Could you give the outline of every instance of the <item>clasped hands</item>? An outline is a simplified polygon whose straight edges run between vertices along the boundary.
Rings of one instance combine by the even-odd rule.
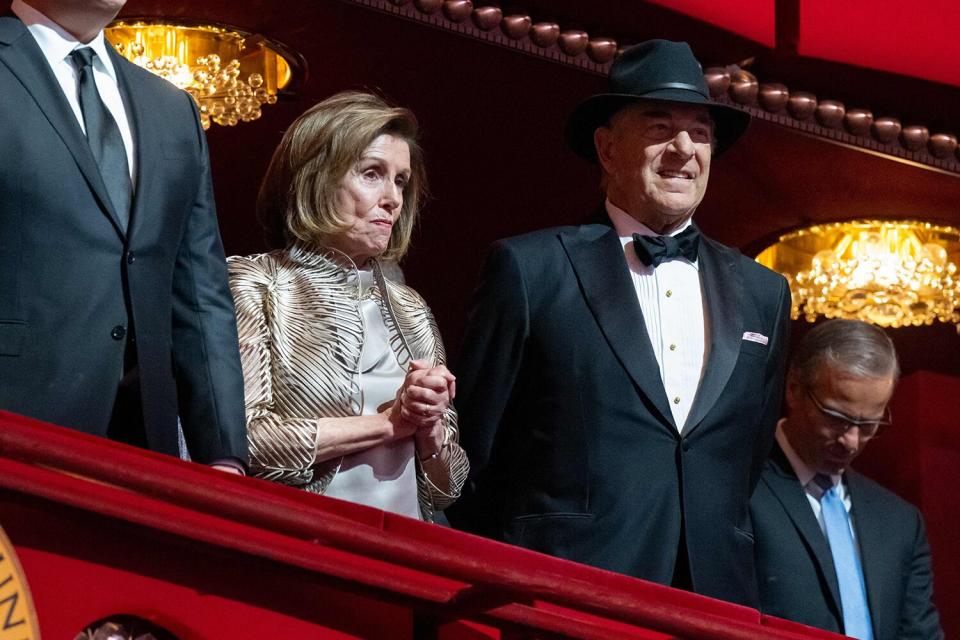
[[[394,404],[390,410],[391,418],[397,429],[399,437],[413,434],[418,455],[421,460],[429,459],[440,452],[444,444],[445,433],[444,414],[455,395],[455,376],[443,365],[434,366],[424,360],[415,360],[410,363],[410,368],[403,383],[398,391]]]

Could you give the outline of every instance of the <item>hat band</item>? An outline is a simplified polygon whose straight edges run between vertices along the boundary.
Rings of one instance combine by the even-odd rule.
[[[663,83],[650,90],[649,92],[666,89],[678,89],[692,91],[703,96],[702,88],[692,84],[672,82],[674,83]]]

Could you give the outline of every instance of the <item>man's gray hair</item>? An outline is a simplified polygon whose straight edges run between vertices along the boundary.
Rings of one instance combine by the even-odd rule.
[[[884,377],[891,374],[896,382],[900,372],[897,354],[892,341],[882,329],[862,321],[833,319],[816,326],[804,336],[793,355],[791,365],[791,374],[797,376],[799,381],[807,387],[813,384],[818,373],[826,367],[838,372],[860,377]]]

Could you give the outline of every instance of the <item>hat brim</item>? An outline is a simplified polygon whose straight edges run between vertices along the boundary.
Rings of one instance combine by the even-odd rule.
[[[748,113],[729,106],[705,100],[700,94],[682,89],[665,89],[646,95],[608,93],[595,95],[583,101],[577,106],[568,119],[565,131],[565,138],[570,148],[578,155],[593,162],[597,160],[594,138],[594,132],[598,127],[605,126],[616,112],[627,106],[640,100],[670,103],[697,104],[707,107],[715,123],[716,143],[713,156],[718,156],[728,149],[746,130],[752,118]]]

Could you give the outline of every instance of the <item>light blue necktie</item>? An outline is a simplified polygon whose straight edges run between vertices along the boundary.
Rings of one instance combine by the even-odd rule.
[[[839,586],[844,625],[844,632],[848,636],[862,640],[873,640],[872,627],[863,574],[850,529],[849,518],[844,505],[829,477],[819,474],[814,480],[824,491],[820,499],[827,540],[831,550]]]

